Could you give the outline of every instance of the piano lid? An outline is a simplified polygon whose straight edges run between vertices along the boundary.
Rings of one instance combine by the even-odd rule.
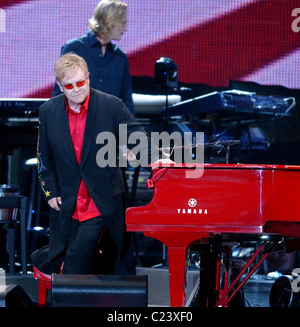
[[[287,169],[296,170],[300,170],[300,165],[289,165],[267,164],[247,164],[243,163],[229,164],[215,163],[211,164],[207,163],[175,163],[167,164],[151,163],[149,166],[153,168],[177,168],[188,169],[186,168],[194,169],[198,168],[211,169],[245,169],[274,170],[283,170]]]
[[[219,233],[262,233],[267,223],[272,222],[295,222],[300,223],[300,211],[298,193],[300,182],[300,166],[286,165],[226,164],[181,165],[175,164],[171,167],[158,167],[154,168],[152,177],[148,180],[148,186],[154,190],[152,200],[146,205],[142,207],[131,207],[126,210],[126,219],[127,229],[133,231],[163,231],[167,232],[182,231],[194,233],[200,232]],[[187,171],[196,167],[203,167],[203,174],[198,178],[187,178]]]

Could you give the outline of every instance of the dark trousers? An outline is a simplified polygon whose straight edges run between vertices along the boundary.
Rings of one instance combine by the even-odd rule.
[[[105,217],[103,216],[96,217],[81,223],[72,219],[67,240],[60,240],[59,229],[56,225],[59,218],[59,211],[51,210],[52,220],[52,226],[50,223],[50,244],[34,252],[31,257],[33,263],[37,269],[47,274],[60,273],[62,264],[63,264],[63,274],[98,274],[133,275],[136,273],[135,268],[135,259],[131,237],[130,233],[126,232],[125,228],[124,219],[123,200],[122,196],[117,196],[115,203],[115,212],[110,216]],[[61,252],[57,251],[56,257],[54,256],[56,245]],[[110,226],[107,226],[107,222],[110,222]],[[101,248],[101,252],[97,251]],[[61,247],[63,244],[65,248]],[[117,222],[112,224],[111,222]]]
[[[100,237],[106,227],[106,223],[101,216],[81,222],[76,220],[72,220],[70,232],[68,240],[67,251],[64,261],[62,274],[88,274],[95,252]]]

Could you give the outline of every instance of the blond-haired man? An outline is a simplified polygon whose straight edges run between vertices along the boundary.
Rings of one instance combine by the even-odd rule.
[[[134,106],[132,98],[132,84],[127,56],[116,44],[112,43],[113,40],[119,41],[127,30],[127,4],[120,0],[101,0],[94,10],[93,16],[89,21],[89,29],[86,34],[77,38],[67,41],[61,50],[61,55],[71,52],[73,52],[84,58],[88,65],[90,73],[90,83],[93,88],[116,96],[123,100],[130,112],[134,115]],[[52,95],[54,96],[60,93],[59,88],[56,83]]]

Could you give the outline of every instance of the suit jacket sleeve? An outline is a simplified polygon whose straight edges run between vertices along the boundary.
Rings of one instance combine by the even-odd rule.
[[[38,171],[38,176],[42,191],[44,197],[47,201],[54,197],[60,196],[60,192],[58,184],[56,175],[55,164],[51,149],[48,142],[47,137],[47,110],[46,112],[47,103],[42,105],[39,111],[39,131],[37,147]]]

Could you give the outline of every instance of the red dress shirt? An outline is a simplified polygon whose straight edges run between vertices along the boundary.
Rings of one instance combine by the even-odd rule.
[[[88,106],[90,94],[82,105],[79,113],[76,112],[69,107],[66,97],[66,110],[68,114],[70,131],[74,150],[78,164],[80,165],[81,156],[84,134],[87,114]],[[81,222],[100,215],[100,213],[88,191],[86,186],[82,179],[81,181],[77,196],[77,200],[76,204],[72,218],[80,221]]]

